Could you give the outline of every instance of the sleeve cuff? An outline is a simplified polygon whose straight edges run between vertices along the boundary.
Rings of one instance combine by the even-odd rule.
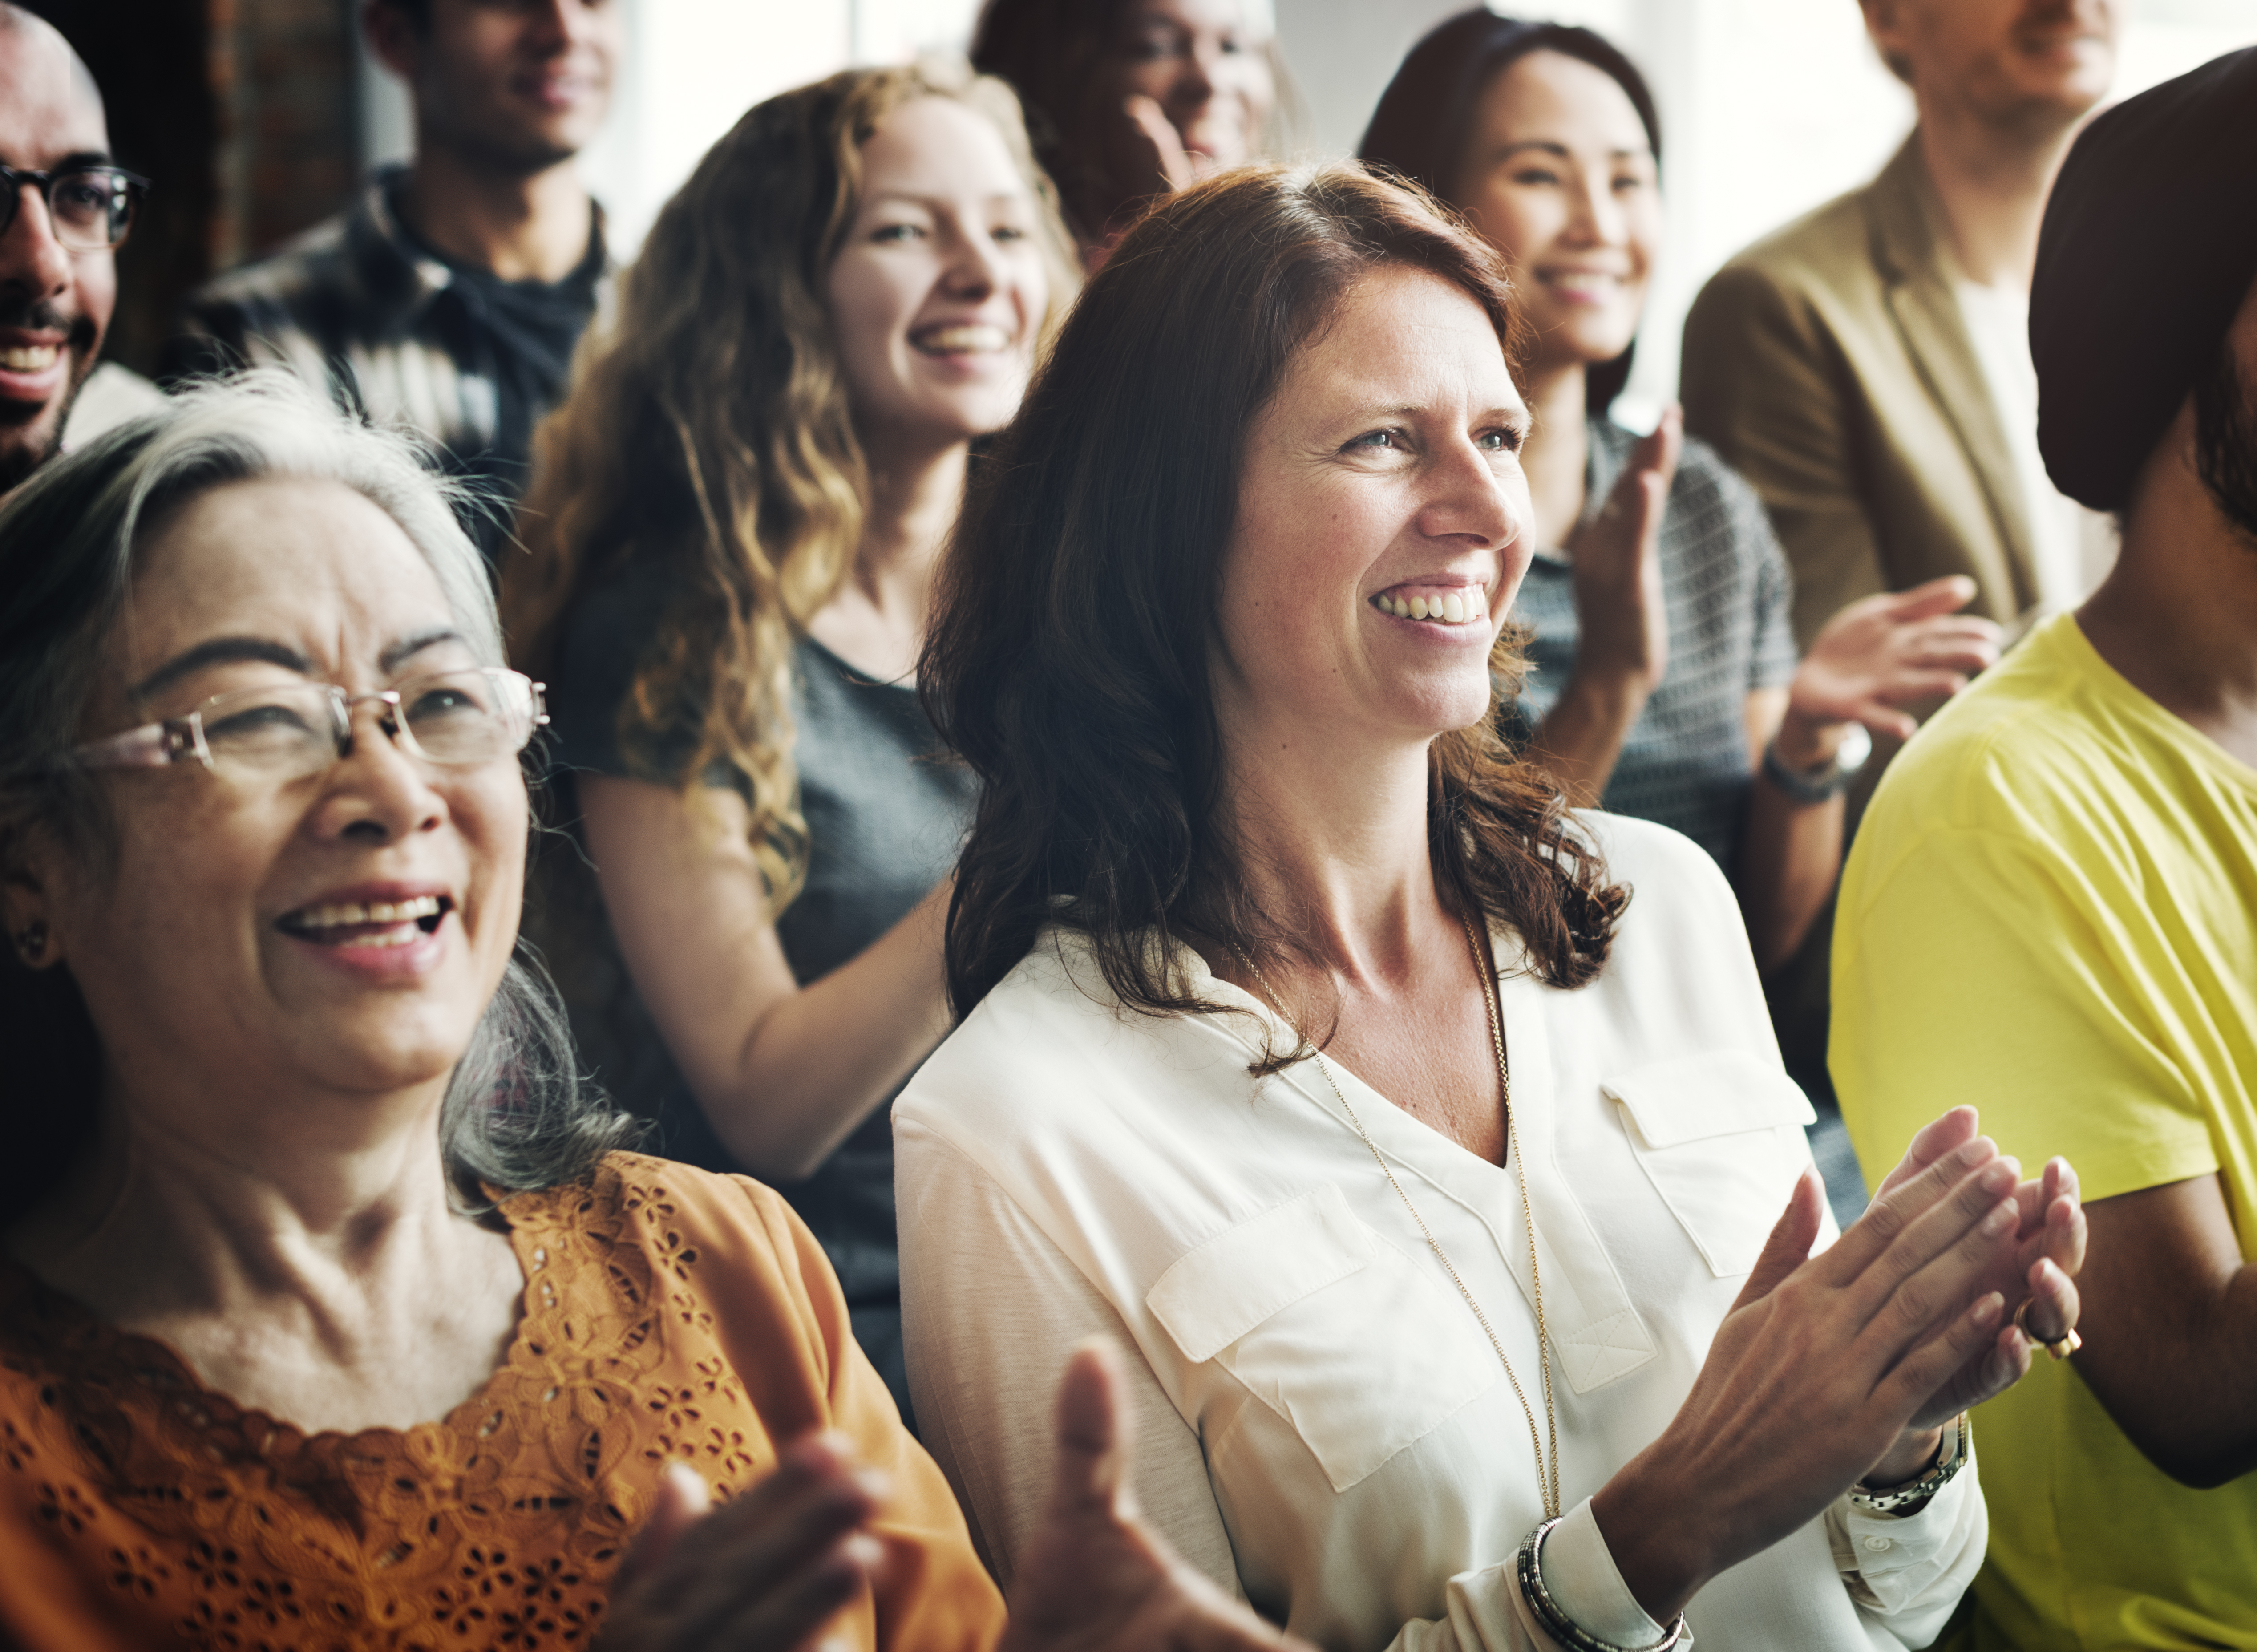
[[[1581,1628],[1600,1639],[1623,1646],[1646,1646],[1662,1639],[1667,1631],[1647,1615],[1622,1578],[1587,1498],[1564,1516],[1546,1538],[1539,1558],[1543,1581],[1554,1603]]]

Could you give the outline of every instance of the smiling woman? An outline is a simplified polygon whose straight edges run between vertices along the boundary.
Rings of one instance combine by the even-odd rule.
[[[309,680],[318,668],[303,636],[214,618],[246,596],[279,599],[259,549],[310,518],[345,551],[367,551],[379,568],[400,565],[432,613],[386,642],[386,676],[452,672],[513,698],[509,716],[487,721],[479,749],[514,753],[532,734],[539,698],[502,667],[492,597],[477,563],[459,560],[452,519],[408,450],[381,442],[341,443],[333,420],[310,421],[286,387],[268,382],[258,395],[227,400],[225,417],[193,398],[157,442],[116,437],[80,458],[78,489],[28,488],[10,514],[11,586],[18,594],[0,636],[0,685],[9,713],[0,730],[0,835],[18,854],[32,842],[74,845],[97,869],[129,859],[135,824],[173,836],[180,818],[119,816],[96,776],[106,769],[200,762],[221,780],[260,782],[278,762],[325,769],[349,712],[339,691]],[[246,974],[275,993],[308,993],[335,968],[400,975],[454,1007],[493,1002],[464,1032],[471,1052],[441,1124],[456,1188],[476,1202],[480,1183],[532,1188],[574,1174],[621,1137],[614,1116],[584,1099],[562,1025],[512,954],[518,894],[490,891],[466,853],[428,887],[269,890],[251,924],[188,921],[178,939],[212,966],[187,975],[189,1000],[143,977],[160,956],[119,930],[121,975],[103,975],[143,1017],[210,1037],[243,1025],[265,995],[240,992]],[[14,981],[12,996],[46,999],[42,1036],[18,1053],[17,1096],[92,1095],[99,1085],[82,970]],[[92,1140],[91,1111],[38,1106],[22,1121],[31,1137],[67,1161]],[[475,793],[485,857],[521,855],[523,801]],[[345,900],[442,906],[350,932],[321,921]],[[131,619],[132,659],[108,662],[127,678],[108,677],[88,638]],[[15,1209],[53,1169],[13,1158],[0,1198]],[[173,903],[183,871],[168,852],[159,890],[109,889],[103,900]],[[70,730],[126,723],[138,707],[173,714],[72,751]],[[136,568],[130,550],[143,526],[175,515],[161,556]],[[512,1110],[497,1115],[478,1087],[507,1067],[520,1076]],[[10,866],[10,900],[62,898],[22,864]],[[21,916],[11,904],[11,933],[60,934],[60,915]],[[329,739],[277,738],[278,724],[314,715]],[[55,609],[83,614],[79,633],[52,628]],[[491,967],[501,986],[476,993],[466,978]],[[196,808],[223,807],[230,791],[198,794]],[[60,541],[86,548],[34,556],[27,548]],[[435,938],[450,915],[451,946]]]
[[[903,1402],[891,1148],[883,1105],[945,1030],[938,918],[969,797],[963,772],[943,763],[909,683],[938,552],[957,516],[974,440],[1006,424],[1073,282],[1071,251],[1005,87],[934,69],[854,70],[758,105],[699,164],[623,279],[619,317],[584,350],[570,397],[543,429],[522,530],[531,554],[504,559],[503,603],[517,660],[554,684],[564,813],[581,844],[542,858],[533,928],[557,971],[584,1046],[611,1083],[655,1119],[669,1156],[776,1181],[823,1241],[845,1286],[857,1331]]]
[[[2065,1165],[2024,1183],[1960,1109],[1922,1131],[1866,1218],[1821,1252],[1818,1187],[1730,890],[1708,856],[1662,827],[1568,807],[1547,771],[1503,749],[1493,720],[1522,669],[1509,612],[1534,549],[1512,290],[1497,252],[1426,195],[1355,168],[1238,170],[1161,202],[1093,280],[966,509],[924,659],[926,699],[983,787],[948,920],[949,984],[961,1022],[895,1103],[907,1337],[920,1416],[1001,1577],[1029,1563],[1045,1515],[1018,1487],[1046,1443],[1022,1421],[1072,1345],[1099,1333],[1135,1345],[1128,1397],[1145,1419],[1139,1498],[1180,1548],[1293,1632],[1341,1652],[1673,1647],[1689,1633],[1738,1652],[1853,1652],[1928,1643],[1981,1557],[1984,1516],[1960,1411],[2020,1378],[2029,1347],[2005,1316],[2021,1301],[2048,1331],[2074,1319],[2083,1223]]]
[[[947,1492],[854,1344],[836,1280],[808,1232],[767,1188],[617,1150],[627,1122],[581,1087],[544,983],[513,962],[529,814],[520,754],[540,721],[539,687],[506,669],[479,557],[406,445],[350,423],[290,380],[202,388],[48,466],[0,508],[0,881],[11,953],[0,995],[41,982],[56,1016],[25,1035],[53,1055],[35,1083],[11,1060],[0,1111],[19,1178],[0,1225],[0,1642],[32,1652],[141,1652],[186,1644],[586,1646],[642,1652],[811,1643],[874,1652],[1136,1652],[1185,1636],[1217,1652],[1274,1650],[1277,1637],[1202,1586],[1105,1492],[1120,1464],[1108,1361],[1083,1356],[1062,1390],[1052,1555],[1015,1597],[1026,1617],[1008,1630]],[[26,1131],[46,1117],[76,1121],[71,1138],[27,1156]]]
[[[1534,338],[1521,375],[1536,421],[1524,462],[1532,497],[1536,556],[1517,599],[1533,667],[1507,730],[1582,799],[1673,826],[1702,845],[1733,878],[1759,965],[1769,970],[1791,958],[1826,899],[1842,857],[1843,801],[1864,728],[1900,739],[1913,726],[1902,705],[1952,691],[1996,657],[1996,627],[1956,613],[1972,588],[1949,579],[1853,605],[1817,635],[1799,670],[1789,622],[1793,582],[1768,518],[1755,493],[1703,443],[1683,440],[1673,408],[1643,441],[1607,417],[1624,383],[1661,244],[1661,126],[1644,77],[1618,48],[1588,29],[1511,19],[1477,8],[1443,22],[1412,49],[1383,96],[1362,144],[1362,159],[1419,181],[1453,204],[1507,259]]]

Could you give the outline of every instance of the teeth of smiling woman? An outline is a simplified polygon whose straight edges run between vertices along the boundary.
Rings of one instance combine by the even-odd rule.
[[[317,930],[372,924],[412,924],[440,914],[444,907],[439,897],[427,896],[399,903],[334,904],[310,908],[293,916],[292,926],[303,930]]]
[[[0,369],[19,372],[42,372],[53,365],[60,352],[59,346],[49,345],[16,346],[0,350]]]
[[[1486,593],[1477,586],[1461,592],[1452,592],[1432,599],[1417,595],[1406,599],[1383,593],[1375,599],[1383,610],[1398,617],[1415,620],[1430,620],[1454,626],[1487,620]]]
[[[935,352],[962,353],[999,351],[1006,348],[1009,341],[1003,329],[991,324],[962,324],[935,329],[920,336],[918,341],[922,348]]]

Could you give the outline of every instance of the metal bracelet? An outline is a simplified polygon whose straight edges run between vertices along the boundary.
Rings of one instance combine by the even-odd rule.
[[[1661,1640],[1636,1648],[1603,1640],[1581,1627],[1549,1595],[1540,1570],[1542,1544],[1560,1519],[1546,1520],[1531,1532],[1518,1553],[1518,1576],[1522,1595],[1546,1633],[1572,1652],[1671,1652],[1685,1636],[1687,1630],[1683,1613],[1680,1613],[1666,1628]]]
[[[1788,767],[1778,753],[1776,737],[1765,746],[1761,757],[1761,772],[1793,801],[1808,805],[1827,802],[1848,790],[1869,758],[1871,748],[1871,736],[1862,725],[1852,723],[1833,760],[1815,770],[1800,770]]]
[[[1893,1514],[1911,1504],[1926,1504],[1954,1478],[1971,1457],[1971,1421],[1964,1411],[1943,1426],[1949,1437],[1941,1444],[1937,1462],[1922,1476],[1900,1485],[1879,1491],[1870,1490],[1860,1482],[1851,1487],[1848,1495],[1853,1507],[1872,1514]]]

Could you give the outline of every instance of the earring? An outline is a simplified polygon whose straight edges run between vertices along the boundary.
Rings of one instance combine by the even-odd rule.
[[[48,927],[44,921],[33,921],[12,938],[16,947],[26,965],[37,966],[44,957],[48,938]]]

